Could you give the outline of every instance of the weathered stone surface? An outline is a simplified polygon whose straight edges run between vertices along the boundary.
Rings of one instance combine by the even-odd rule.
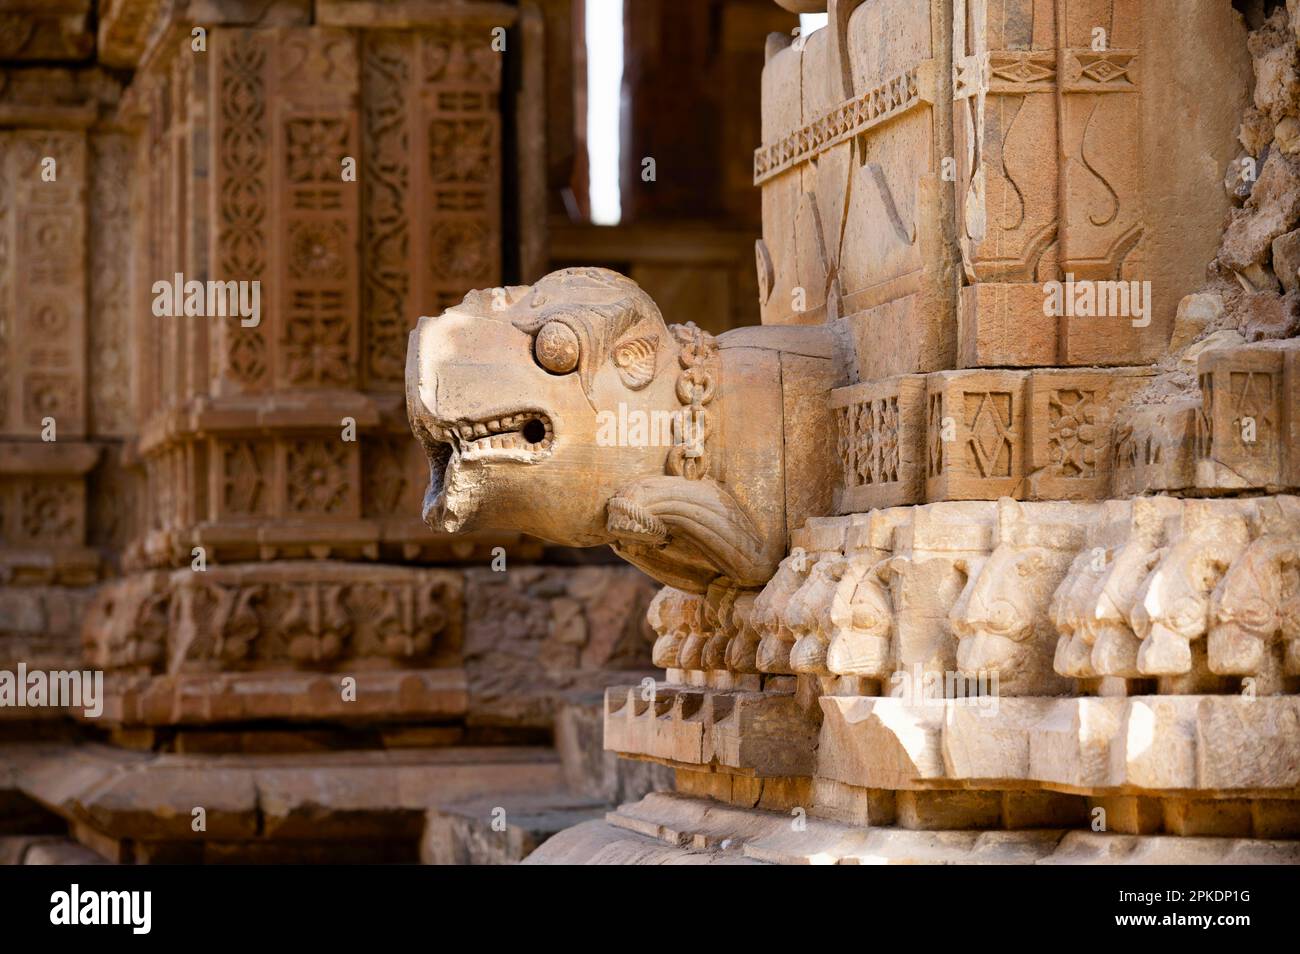
[[[251,857],[285,842],[324,851],[334,843],[336,860],[348,846],[405,843],[407,860],[415,860],[427,811],[495,791],[505,798],[546,792],[563,805],[563,778],[557,758],[548,750],[522,747],[415,749],[363,752],[308,752],[254,755],[177,755],[127,752],[102,746],[6,746],[3,758],[15,765],[17,788],[82,830],[77,837],[120,853],[119,860],[130,860],[143,842],[160,851],[198,846],[214,860]],[[202,808],[205,829],[195,829],[196,808]]]
[[[1296,35],[1291,27],[1286,9],[1277,9],[1263,26],[1251,34],[1247,46],[1254,60],[1255,82],[1253,97],[1255,107],[1275,122],[1280,122],[1289,114],[1294,114],[1294,104],[1300,96],[1300,59],[1297,55]]]
[[[1293,861],[1299,832],[1300,352],[1300,2],[901,0],[713,4],[686,16],[665,0],[638,1],[626,24],[622,199],[632,226],[563,225],[547,253],[548,218],[589,211],[577,4],[495,2],[13,0],[3,6],[0,58],[0,665],[106,669],[104,714],[0,706],[0,769],[0,860],[124,862],[514,862],[521,858],[663,863]],[[639,571],[546,549],[539,540],[612,548]],[[266,292],[251,314],[238,294],[209,315],[228,279]],[[816,8],[828,25],[795,39],[788,10]]]
[[[1221,296],[1205,293],[1200,293],[1187,296],[1180,301],[1169,346],[1171,351],[1180,351],[1195,341],[1206,331],[1218,322],[1224,311],[1224,304]],[[1290,248],[1291,244],[1288,238],[1293,232],[1274,241],[1274,254],[1276,258],[1280,242],[1284,248]],[[1300,253],[1300,244],[1297,243],[1296,252]],[[1300,269],[1300,259],[1296,266]],[[1300,233],[1295,233],[1299,240]]]
[[[1243,113],[1239,135],[1240,142],[1252,157],[1261,157],[1271,144],[1274,132],[1274,124],[1266,114],[1251,106]],[[1249,195],[1248,187],[1242,199]]]
[[[605,747],[624,755],[648,757],[671,764],[689,766],[715,766],[720,770],[764,777],[806,776],[811,774],[819,716],[792,692],[734,692],[656,688],[652,691],[638,687],[612,687],[606,693]]]
[[[1300,216],[1300,162],[1275,150],[1262,165],[1258,179],[1243,209],[1233,211],[1219,254],[1220,260],[1230,267],[1242,271],[1266,261],[1273,241],[1293,228]]]
[[[966,368],[1007,366],[1026,367],[1056,364],[1058,357],[1058,339],[1056,321],[1043,314],[1045,295],[1042,285],[1030,283],[1003,283],[987,281],[964,287],[960,292],[959,327],[959,365]]]
[[[465,665],[470,689],[469,723],[480,726],[547,728],[572,694],[599,691],[615,680],[650,673],[650,635],[644,616],[654,591],[651,581],[634,569],[614,565],[565,568],[514,567],[501,574],[488,569],[470,570],[466,579]]]
[[[424,832],[421,838],[420,861],[426,864],[512,864],[520,862],[556,833],[604,815],[606,802],[596,799],[584,800],[563,796],[546,799],[511,794],[503,798],[482,797],[430,811],[426,818]]]
[[[1284,291],[1290,293],[1300,289],[1300,230],[1294,230],[1276,238],[1272,246],[1272,259],[1273,269]]]
[[[588,822],[553,837],[527,860],[527,864],[1111,864],[1295,864],[1300,855],[1293,841],[1226,837],[1146,837],[1055,829],[1028,831],[911,831],[895,828],[859,828],[810,817],[798,831],[787,814],[722,807],[706,800],[656,795],[610,814],[605,822]]]
[[[649,792],[671,788],[674,774],[670,768],[653,762],[624,759],[604,748],[604,696],[596,696],[589,700],[584,696],[582,701],[565,702],[555,716],[555,744],[560,757],[569,791],[616,805],[642,797]]]
[[[1198,418],[1197,447],[1197,485],[1203,487],[1232,488],[1277,488],[1285,486],[1283,459],[1287,452],[1283,437],[1288,431],[1287,419],[1293,400],[1287,389],[1292,385],[1284,370],[1296,343],[1282,341],[1247,347],[1221,348],[1203,351],[1197,362],[1202,408]]]
[[[1089,789],[1110,793],[1197,790],[1288,798],[1297,783],[1296,699],[1284,696],[1255,699],[1218,696],[1173,696],[1064,700],[1008,698],[981,704],[939,699],[923,706],[888,698],[824,696],[819,771],[850,786],[921,791],[937,782],[960,782],[972,788],[998,788],[994,780],[1014,780],[1068,792]]]

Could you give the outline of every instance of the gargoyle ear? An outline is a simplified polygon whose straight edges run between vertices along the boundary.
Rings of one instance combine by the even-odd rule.
[[[652,334],[626,339],[617,345],[613,354],[613,362],[624,385],[634,391],[644,388],[654,377],[657,362],[658,334]]]

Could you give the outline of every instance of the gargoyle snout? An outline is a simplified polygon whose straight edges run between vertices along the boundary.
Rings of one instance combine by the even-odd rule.
[[[418,434],[419,428],[429,421],[435,419],[434,410],[428,402],[431,397],[436,403],[436,377],[429,368],[430,381],[425,380],[426,359],[424,345],[427,331],[432,323],[437,320],[437,316],[424,316],[419,319],[417,325],[409,334],[405,377],[408,417],[414,430]]]

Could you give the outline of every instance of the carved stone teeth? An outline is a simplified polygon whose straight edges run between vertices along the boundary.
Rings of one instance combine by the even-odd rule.
[[[492,450],[518,450],[541,451],[549,449],[553,442],[553,428],[548,417],[534,412],[525,412],[479,423],[467,424],[431,425],[428,432],[434,439],[451,444],[461,453],[471,452],[476,448],[481,451]],[[535,442],[527,440],[523,435],[523,428],[533,421],[539,421],[544,425],[545,431],[543,438]]]

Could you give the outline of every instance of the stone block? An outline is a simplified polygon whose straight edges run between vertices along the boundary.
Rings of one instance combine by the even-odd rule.
[[[923,791],[907,790],[897,794],[897,825],[901,828],[911,830],[985,829],[998,827],[1001,821],[1002,795],[997,792],[973,791]]]
[[[1196,444],[1196,487],[1227,490],[1277,488],[1282,482],[1284,375],[1285,351],[1265,346],[1206,350],[1197,363],[1202,405],[1197,421]]]
[[[962,368],[1053,366],[1057,363],[1057,318],[1045,313],[1046,294],[1042,285],[1032,283],[981,282],[963,287],[960,292],[958,361]]]
[[[1106,497],[1111,486],[1114,461],[1113,426],[1118,411],[1149,378],[1145,370],[1117,370],[1060,371],[1038,370],[1030,374],[1027,416],[1027,485],[1024,496],[1029,499],[1075,499],[1094,500]]]
[[[832,392],[831,407],[835,409],[838,428],[842,484],[836,503],[837,513],[859,513],[876,509],[924,502],[926,379],[921,376],[904,376],[845,387]]]
[[[1184,490],[1195,486],[1196,431],[1200,410],[1199,401],[1193,398],[1147,406],[1120,413],[1112,440],[1114,454],[1112,492],[1118,496],[1136,495],[1153,492]]]
[[[1028,373],[1012,371],[956,371],[936,373],[928,377],[926,500],[933,502],[945,500],[990,500],[1020,494],[1026,466],[1025,429]]]

